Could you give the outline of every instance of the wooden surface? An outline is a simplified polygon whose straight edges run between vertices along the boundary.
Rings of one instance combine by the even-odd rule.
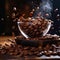
[[[6,40],[10,38],[12,39],[16,38],[13,36],[0,36],[0,42],[2,40]]]
[[[5,42],[9,39],[15,40],[13,39],[16,37],[12,36],[0,36],[0,44],[3,44]]]

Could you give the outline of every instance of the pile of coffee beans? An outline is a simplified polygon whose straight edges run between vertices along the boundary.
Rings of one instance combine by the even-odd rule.
[[[30,18],[22,20],[22,23],[20,23],[20,28],[21,26],[22,31],[30,37],[32,38],[37,37],[41,37],[43,35],[43,31],[47,28],[48,20],[43,18],[40,18],[36,19],[38,18],[34,19],[28,19]]]
[[[56,35],[52,35],[51,36],[49,35],[49,36],[45,36],[44,40],[41,40],[41,39],[43,39],[43,37],[40,37],[41,39],[39,40],[41,44],[38,46],[36,47],[35,46],[30,46],[29,44],[28,46],[22,45],[22,44],[17,44],[15,40],[11,40],[11,39],[8,40],[12,43],[9,45],[9,44],[7,44],[8,42],[3,46],[0,44],[0,55],[10,55],[10,56],[29,57],[29,56],[39,57],[43,55],[45,55],[45,56],[51,56],[52,54],[54,56],[56,55],[60,56],[60,41],[58,39],[56,41],[58,41],[58,42],[54,43],[55,42],[55,39],[54,42],[52,40],[51,41],[48,40],[46,41],[46,39],[49,37],[49,39],[53,39],[52,37],[56,38],[57,37],[60,38],[59,36],[56,36]],[[22,41],[22,43],[30,40],[33,40],[33,42],[35,42],[36,39],[33,40],[33,38],[32,39],[27,39],[22,36],[18,36],[18,37],[16,37],[17,40],[19,38]],[[31,41],[29,42],[28,43],[30,43],[32,45]],[[42,41],[45,41],[42,43]],[[56,49],[56,47],[59,47]],[[25,39],[26,41],[24,41]],[[36,45],[36,44],[34,43]],[[40,40],[41,40],[41,41]],[[52,43],[51,43],[52,42]],[[27,43],[26,43],[27,44]]]
[[[60,56],[60,52],[56,51],[54,47],[52,45],[46,44],[45,46],[41,45],[39,47],[35,47],[25,46],[19,45],[11,46],[8,48],[4,46],[3,46],[1,50],[0,48],[0,55],[3,54],[1,55],[6,55],[7,54],[11,56],[15,56],[24,57],[28,56],[26,57],[32,56],[39,57],[43,55],[47,56],[51,56],[51,55],[55,56],[56,55]],[[55,45],[56,45],[56,44],[55,43]]]

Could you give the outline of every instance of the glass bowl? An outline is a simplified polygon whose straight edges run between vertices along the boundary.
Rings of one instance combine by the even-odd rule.
[[[28,18],[26,19],[22,19],[17,22],[19,30],[24,37],[27,38],[32,38],[44,36],[47,34],[51,27],[51,20],[46,19],[42,18]]]

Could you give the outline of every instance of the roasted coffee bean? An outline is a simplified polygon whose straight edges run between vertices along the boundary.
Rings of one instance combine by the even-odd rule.
[[[52,52],[52,55],[55,55],[53,56],[57,55],[57,52]]]
[[[39,53],[35,56],[40,57],[44,54],[40,53]]]
[[[58,52],[57,55],[60,56],[60,52]]]

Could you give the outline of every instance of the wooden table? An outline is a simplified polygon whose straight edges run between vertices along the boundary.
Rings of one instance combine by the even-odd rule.
[[[0,44],[4,44],[4,42],[5,42],[9,39],[15,40],[13,39],[16,37],[12,36],[0,36]],[[8,41],[8,43],[9,43],[9,42]]]

